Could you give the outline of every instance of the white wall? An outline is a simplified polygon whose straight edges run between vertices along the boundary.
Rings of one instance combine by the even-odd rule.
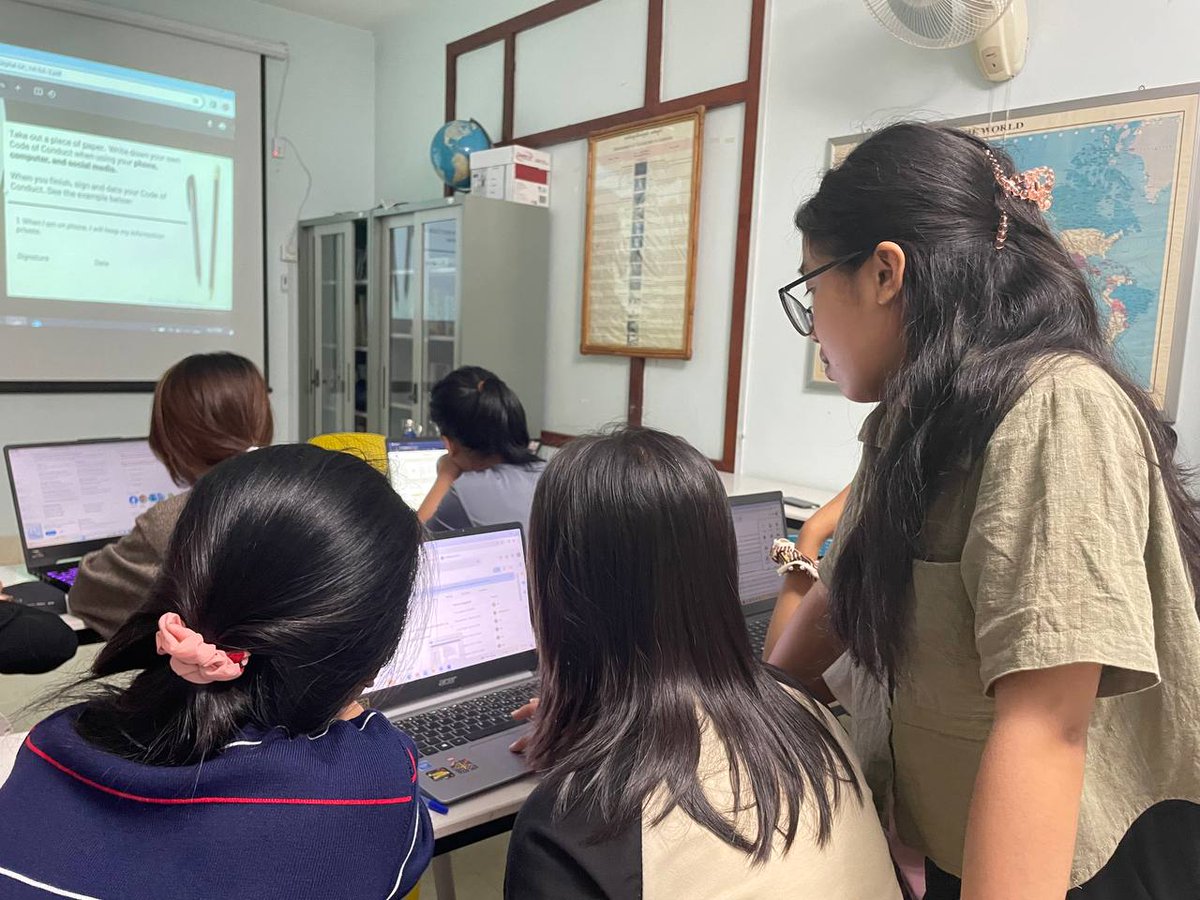
[[[374,201],[375,105],[374,39],[372,33],[247,0],[106,0],[106,4],[287,44],[292,56],[278,129],[298,147],[313,176],[313,188],[302,214],[307,217],[369,207]],[[267,264],[269,359],[277,440],[295,439],[296,369],[295,266],[282,263],[279,253],[296,221],[306,180],[293,154],[267,166]],[[83,437],[143,435],[148,429],[150,395],[0,395],[0,443],[77,439]],[[269,61],[265,89],[268,130],[277,110],[283,63]],[[9,489],[0,490],[0,536],[16,533]],[[291,296],[281,291],[281,276],[290,269]]]
[[[649,361],[646,368],[644,422],[682,434],[714,458],[721,455],[740,152],[741,107],[710,110],[705,124],[692,361]],[[399,14],[376,30],[377,186],[380,197],[392,201],[438,197],[442,187],[428,159],[428,143],[445,117],[445,45],[540,5],[539,0],[496,0],[487,4],[448,0]],[[514,129],[519,135],[640,106],[643,94],[646,0],[606,0],[518,36]],[[547,149],[552,153],[550,271],[546,410],[546,430],[577,433],[625,419],[629,362],[623,357],[583,356],[579,353],[588,142],[576,141]],[[744,77],[748,40],[749,0],[669,0],[664,13],[664,93],[679,97]],[[495,85],[502,76],[501,56],[491,47],[459,62],[458,116],[495,122],[497,95],[482,85],[484,57],[488,56]],[[721,32],[720,42],[696,41],[697,21]]]
[[[978,74],[968,50],[937,53],[910,48],[884,33],[858,3],[845,0],[770,0],[766,45],[755,220],[751,258],[739,470],[832,488],[845,484],[858,458],[857,427],[866,411],[835,395],[803,389],[809,349],[783,322],[774,291],[796,268],[800,246],[790,220],[797,203],[814,189],[824,163],[826,139],[906,116],[937,119],[1200,80],[1200,63],[1191,40],[1200,30],[1200,2],[1030,0],[1032,37],[1028,67],[1011,85],[990,89]],[[290,44],[293,54],[279,130],[297,144],[315,178],[305,217],[370,206],[376,201],[437,197],[441,186],[428,163],[428,141],[444,117],[443,79],[446,43],[541,5],[541,0],[448,1],[404,8],[372,34],[246,0],[105,0],[110,4]],[[622,416],[625,399],[625,362],[577,356],[582,243],[582,182],[587,146],[580,142],[552,149],[557,153],[553,215],[548,403],[551,429],[580,430]],[[279,252],[297,216],[305,180],[294,157],[268,166],[268,268],[271,371],[280,438],[294,437],[295,299],[281,293]],[[1,442],[145,433],[149,397],[0,396]],[[1179,428],[1185,454],[1200,461],[1200,299],[1190,312]],[[669,400],[650,393],[656,381],[687,389],[687,368],[667,363],[647,375],[647,415]],[[733,0],[669,0],[669,15],[694,18]],[[273,118],[282,65],[268,65],[268,122]],[[14,531],[8,491],[0,491],[0,535]],[[692,412],[693,416],[719,416],[719,407]],[[671,78],[687,81],[674,57]]]
[[[867,410],[836,396],[801,389],[809,355],[804,341],[785,324],[774,290],[793,276],[801,249],[790,220],[798,203],[815,189],[825,159],[825,140],[905,117],[948,118],[1134,90],[1200,81],[1200,61],[1193,41],[1200,32],[1200,3],[1165,0],[1030,0],[1031,42],[1026,70],[1009,85],[990,90],[975,68],[969,49],[937,53],[906,46],[878,27],[860,3],[843,0],[775,0],[770,5],[766,53],[755,238],[750,270],[750,320],[739,469],[831,488],[843,486],[852,475],[860,452],[854,435]],[[1200,301],[1192,301],[1178,426],[1185,455],[1200,461]]]
[[[396,15],[375,30],[376,128],[375,182],[378,198],[391,202],[418,201],[441,196],[442,186],[429,161],[429,144],[436,130],[445,121],[445,45],[541,5],[545,0],[448,0],[397,11]]]

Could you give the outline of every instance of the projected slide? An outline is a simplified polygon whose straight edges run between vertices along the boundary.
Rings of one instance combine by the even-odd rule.
[[[0,44],[0,175],[3,233],[0,279],[4,292],[0,326],[47,329],[105,329],[231,335],[234,286],[234,217],[237,98],[232,90],[8,44]]]
[[[4,120],[5,224],[8,237],[6,266],[8,296],[145,305],[185,306],[229,310],[232,305],[230,159]]]

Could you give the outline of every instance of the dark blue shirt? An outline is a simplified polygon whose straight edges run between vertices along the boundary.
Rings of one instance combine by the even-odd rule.
[[[50,895],[137,900],[142,898],[305,897],[403,898],[416,884],[432,855],[434,840],[429,815],[418,794],[414,743],[374,710],[349,721],[336,721],[321,735],[291,737],[283,729],[248,729],[216,756],[200,764],[178,767],[152,766],[125,760],[90,745],[75,731],[78,705],[54,714],[31,730],[0,793],[0,898],[44,898]]]

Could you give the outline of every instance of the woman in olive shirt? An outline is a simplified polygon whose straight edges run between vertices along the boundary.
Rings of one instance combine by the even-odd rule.
[[[1103,900],[1193,900],[1200,895],[1200,725],[1200,630],[1193,587],[1200,579],[1200,518],[1174,457],[1175,439],[1150,397],[1117,365],[1084,275],[1045,224],[1054,176],[1045,170],[1017,174],[1003,152],[953,129],[907,124],[885,129],[858,146],[796,214],[804,239],[803,277],[780,293],[796,329],[817,339],[829,375],[852,401],[882,401],[863,428],[863,461],[821,579],[774,649],[771,661],[806,679],[846,647],[855,662],[890,689],[891,735],[887,785],[900,838],[927,855],[928,900],[1051,900],[1068,896]]]
[[[270,445],[273,435],[273,419],[267,387],[263,376],[251,361],[229,352],[190,355],[166,371],[155,388],[149,436],[150,447],[180,487],[190,488],[206,471],[223,461],[254,447]],[[138,517],[130,535],[84,557],[69,596],[70,610],[106,639],[112,636],[143,601],[159,571],[173,528],[186,502],[186,491],[158,503]]]

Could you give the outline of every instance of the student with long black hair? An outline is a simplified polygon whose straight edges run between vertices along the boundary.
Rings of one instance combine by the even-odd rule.
[[[527,527],[534,489],[545,465],[530,449],[530,439],[524,408],[514,391],[495,374],[478,366],[466,366],[449,373],[433,387],[429,414],[439,430],[447,452],[439,462],[437,479],[417,513],[432,531],[447,531],[516,521]]]
[[[736,542],[726,496],[711,462],[684,441],[653,430],[636,429],[571,441],[550,463],[535,496],[530,535],[532,606],[540,658],[540,707],[526,752],[533,766],[547,773],[518,816],[510,844],[505,894],[514,900],[602,897],[796,897],[884,900],[901,896],[880,823],[838,724],[822,707],[753,655],[738,598]]]
[[[1149,396],[1116,362],[1087,282],[1042,216],[1053,200],[1053,176],[1047,169],[1018,173],[1004,152],[958,130],[906,123],[877,132],[830,172],[795,217],[804,240],[802,277],[780,291],[795,328],[818,341],[829,375],[852,401],[881,401],[861,432],[865,452],[839,531],[815,587],[773,651],[772,661],[806,679],[845,648],[891,692],[890,791],[900,838],[927,855],[928,900],[962,896],[976,900],[1084,900],[1192,900],[1200,895],[1200,726],[1200,633],[1194,588],[1200,581],[1200,516],[1175,457],[1175,436]],[[827,604],[832,630],[822,635],[816,612]]]
[[[31,731],[0,794],[0,895],[143,898],[286,897],[400,898],[414,886],[433,853],[429,814],[419,798],[414,744],[379,713],[362,709],[357,698],[395,652],[407,620],[423,532],[414,514],[369,464],[345,454],[295,444],[270,448],[226,461],[201,477],[189,494],[148,600],[119,630],[97,658],[86,701],[51,715]],[[129,672],[133,678],[100,681]]]

